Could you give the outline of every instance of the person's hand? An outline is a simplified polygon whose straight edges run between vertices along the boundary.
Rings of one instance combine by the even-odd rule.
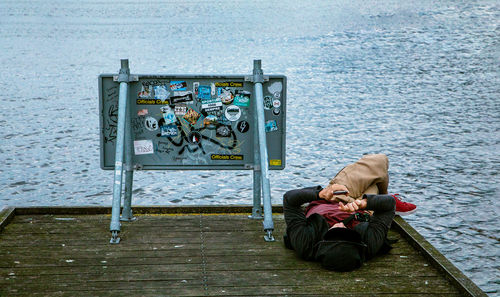
[[[346,212],[356,212],[354,211],[365,209],[367,205],[367,200],[365,199],[359,199],[361,200],[356,200],[352,202],[345,204],[344,204],[341,202],[339,202],[339,209]]]
[[[347,187],[343,185],[337,184],[333,184],[329,186],[320,191],[319,196],[321,198],[328,201],[334,201],[336,197],[342,196],[347,197],[349,193]],[[344,191],[347,193],[339,195],[334,195],[333,192]]]
[[[327,187],[332,193],[335,192],[340,191],[344,191],[348,192],[348,190],[346,186],[344,185],[337,184],[333,184]],[[348,194],[347,192],[346,196]]]

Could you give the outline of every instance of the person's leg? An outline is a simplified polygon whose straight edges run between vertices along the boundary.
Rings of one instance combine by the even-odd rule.
[[[366,155],[356,162],[345,167],[330,181],[330,184],[338,184],[345,185],[349,191],[349,196],[355,199],[360,199],[363,194],[387,194],[388,184],[389,183],[388,170],[389,162],[387,156],[383,154],[374,154],[370,155]]]

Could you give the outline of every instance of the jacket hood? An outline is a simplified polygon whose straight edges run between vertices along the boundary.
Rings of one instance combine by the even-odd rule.
[[[345,228],[332,228],[324,235],[323,240],[316,244],[316,260],[320,261],[323,267],[329,270],[342,272],[347,271],[351,271],[358,268],[363,264],[366,245],[361,240],[359,233],[353,230]]]

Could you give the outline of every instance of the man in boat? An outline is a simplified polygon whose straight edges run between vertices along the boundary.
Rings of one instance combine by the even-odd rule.
[[[326,188],[319,186],[293,190],[286,192],[283,201],[286,226],[286,233],[284,237],[285,245],[289,248],[295,250],[300,257],[306,260],[318,261],[327,269],[337,271],[351,271],[362,266],[362,263],[379,254],[387,253],[390,249],[390,243],[387,238],[387,232],[396,213],[402,215],[412,213],[417,209],[415,205],[401,201],[397,195],[388,195],[388,159],[385,154],[364,155],[360,160],[343,168],[330,182]],[[302,207],[305,203],[310,203],[304,211]]]

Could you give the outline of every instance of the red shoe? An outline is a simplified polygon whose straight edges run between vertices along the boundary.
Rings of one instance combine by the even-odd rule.
[[[403,202],[399,197],[399,194],[394,194],[390,196],[393,196],[396,201],[396,209],[395,214],[402,216],[411,214],[415,212],[417,207],[416,205],[407,202]]]

